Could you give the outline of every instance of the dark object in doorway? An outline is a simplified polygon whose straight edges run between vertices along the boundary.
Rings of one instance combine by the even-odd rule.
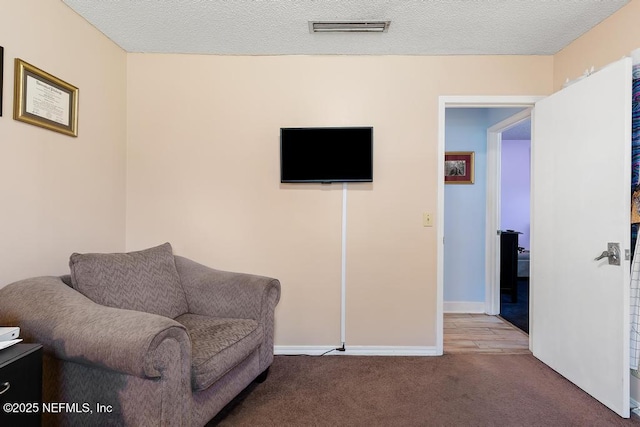
[[[501,293],[507,292],[511,297],[511,303],[518,303],[518,289],[517,285],[518,275],[518,235],[523,233],[512,230],[504,230],[500,232],[500,285]]]
[[[500,316],[526,333],[529,333],[529,278],[518,278],[517,282],[518,292],[518,297],[517,302],[513,303],[509,294],[506,293],[501,295]]]

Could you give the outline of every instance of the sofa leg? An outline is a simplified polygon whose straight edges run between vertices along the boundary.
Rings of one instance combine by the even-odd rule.
[[[258,375],[254,381],[256,383],[262,383],[267,379],[270,367],[269,367],[263,371],[260,375]]]

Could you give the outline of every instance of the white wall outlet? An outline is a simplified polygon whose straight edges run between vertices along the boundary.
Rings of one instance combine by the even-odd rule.
[[[432,227],[433,225],[433,216],[432,214],[428,212],[424,212],[423,215],[423,226],[426,227]]]

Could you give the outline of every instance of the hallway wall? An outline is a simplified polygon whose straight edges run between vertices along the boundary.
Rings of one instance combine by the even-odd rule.
[[[447,108],[445,118],[445,151],[473,151],[475,155],[475,177],[474,184],[445,184],[445,196],[444,221],[445,225],[444,264],[444,312],[484,312],[485,296],[485,253],[487,173],[487,128],[522,110],[522,108]]]

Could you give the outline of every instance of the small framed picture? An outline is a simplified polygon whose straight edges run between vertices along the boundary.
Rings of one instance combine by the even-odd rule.
[[[16,57],[15,63],[14,98],[14,119],[71,136],[77,137],[77,128],[78,88]]]
[[[444,174],[445,184],[474,184],[474,152],[446,152],[445,157]]]

